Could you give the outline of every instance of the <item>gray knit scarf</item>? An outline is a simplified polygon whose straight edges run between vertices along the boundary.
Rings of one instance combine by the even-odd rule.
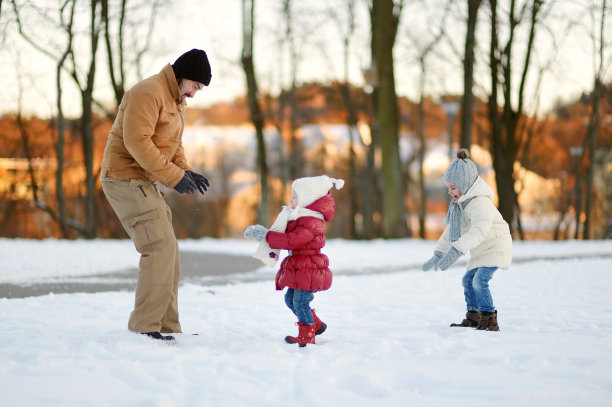
[[[474,197],[473,197],[463,202],[458,203],[453,199],[450,203],[446,218],[445,219],[445,223],[450,225],[450,241],[453,242],[457,241],[461,235],[461,226],[467,226],[467,220],[464,213],[464,209],[468,204]]]

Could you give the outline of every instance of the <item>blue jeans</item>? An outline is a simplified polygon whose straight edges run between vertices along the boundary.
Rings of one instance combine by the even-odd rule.
[[[497,268],[498,267],[479,267],[467,271],[462,280],[463,288],[468,311],[487,312],[494,312],[495,309],[489,287],[489,282]]]
[[[296,290],[289,287],[285,295],[285,303],[289,308],[297,317],[299,322],[305,325],[314,325],[314,321],[309,303],[314,299],[314,295],[312,292],[304,290]]]

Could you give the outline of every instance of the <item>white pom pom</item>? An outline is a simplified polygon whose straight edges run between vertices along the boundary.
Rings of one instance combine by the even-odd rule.
[[[340,179],[338,179],[330,178],[335,185],[335,186],[337,190],[341,189],[344,185],[344,180]]]

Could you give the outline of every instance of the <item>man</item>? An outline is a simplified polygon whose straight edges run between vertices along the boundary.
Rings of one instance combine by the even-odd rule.
[[[178,287],[180,275],[179,249],[172,225],[172,215],[156,183],[161,183],[181,194],[204,193],[209,186],[208,180],[203,176],[194,172],[187,164],[182,144],[186,98],[191,98],[205,86],[210,85],[211,69],[205,50],[192,49],[179,57],[172,65],[166,65],[161,72],[138,83],[124,95],[106,145],[101,171],[101,178],[103,190],[110,204],[141,255],[134,307],[129,319],[128,329],[155,339],[173,341],[175,337],[161,333],[181,333],[178,309]]]

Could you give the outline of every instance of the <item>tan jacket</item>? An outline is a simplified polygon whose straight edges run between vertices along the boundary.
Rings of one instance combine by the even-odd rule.
[[[184,127],[185,103],[180,101],[179,88],[172,66],[168,63],[160,73],[143,80],[126,92],[119,107],[118,113],[108,138],[101,169],[101,177],[125,180],[132,179],[145,179],[152,182],[159,181],[171,189],[182,179],[186,170],[192,170],[187,164],[182,144],[182,135]]]
[[[467,193],[459,198],[458,203],[473,198],[463,210],[467,219],[467,225],[461,225],[461,237],[454,242],[450,243],[450,226],[447,225],[434,250],[444,253],[452,246],[465,255],[469,250],[470,256],[467,265],[468,270],[479,267],[497,267],[505,269],[511,265],[512,259],[512,239],[508,225],[492,202],[493,192],[483,179],[479,177]]]

